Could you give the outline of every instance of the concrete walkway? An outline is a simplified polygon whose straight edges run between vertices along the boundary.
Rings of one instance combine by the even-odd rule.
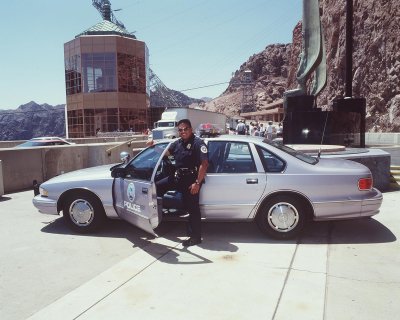
[[[297,241],[274,241],[263,236],[253,223],[204,223],[204,240],[201,245],[184,249],[180,243],[182,239],[182,225],[178,224],[162,237],[152,240],[140,250],[135,250],[132,255],[33,315],[30,319],[216,319],[334,319],[397,319],[400,313],[398,298],[400,294],[400,216],[397,211],[400,204],[400,191],[385,193],[381,213],[372,219],[367,219],[326,223],[314,223],[307,228],[303,237]]]

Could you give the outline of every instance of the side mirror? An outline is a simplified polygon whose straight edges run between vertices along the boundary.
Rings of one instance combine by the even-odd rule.
[[[116,167],[114,168],[113,168],[111,172],[111,176],[114,178],[124,178],[126,175],[126,169],[123,167]]]
[[[130,158],[130,154],[128,152],[124,151],[120,153],[120,157],[121,161],[125,163],[129,162]]]

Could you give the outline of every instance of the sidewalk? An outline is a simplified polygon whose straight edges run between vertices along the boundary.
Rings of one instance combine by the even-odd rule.
[[[33,315],[30,319],[228,319],[394,319],[400,314],[400,306],[397,302],[400,292],[400,241],[400,217],[397,212],[400,205],[400,191],[385,193],[381,213],[371,219],[354,220],[328,223],[313,223],[299,241],[278,242],[264,237],[253,223],[204,223],[204,240],[201,245],[184,249],[180,243],[182,230],[175,228],[161,238],[154,239],[142,250],[136,250],[132,255]]]

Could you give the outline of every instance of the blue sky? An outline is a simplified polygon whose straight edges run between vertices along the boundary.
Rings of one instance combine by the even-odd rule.
[[[228,81],[233,73],[252,55],[261,51],[269,44],[291,42],[293,28],[302,16],[302,1],[297,0],[111,0],[112,10],[123,9],[114,13],[130,32],[134,32],[138,39],[146,42],[150,53],[150,67],[170,89],[182,90],[200,87]],[[13,109],[32,100],[40,104],[47,103],[54,105],[65,103],[63,48],[63,44],[72,39],[78,34],[101,21],[101,16],[93,6],[91,0],[15,0],[2,2],[2,17],[0,21],[2,47],[0,51],[1,70],[0,85],[0,109]],[[191,97],[217,97],[226,89],[227,84],[183,92]]]

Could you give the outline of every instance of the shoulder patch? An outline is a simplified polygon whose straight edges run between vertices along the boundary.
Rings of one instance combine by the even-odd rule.
[[[200,150],[201,150],[202,153],[207,153],[208,151],[206,146],[204,145],[202,145]]]

